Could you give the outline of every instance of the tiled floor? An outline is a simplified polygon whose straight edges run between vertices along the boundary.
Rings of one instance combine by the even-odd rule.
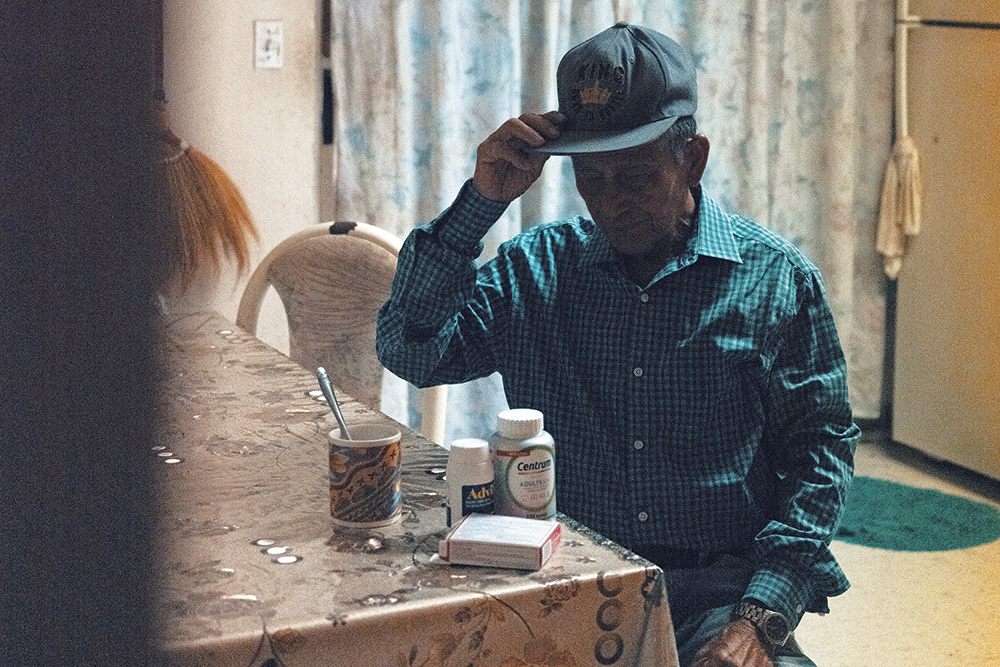
[[[831,614],[822,616],[807,613],[796,634],[801,645],[819,667],[956,667],[1000,666],[1000,541],[968,549],[938,552],[892,552],[835,541],[831,548],[853,584],[846,594],[830,600]],[[856,456],[856,473],[962,496],[1000,507],[1000,483],[933,461],[899,446],[862,442]]]

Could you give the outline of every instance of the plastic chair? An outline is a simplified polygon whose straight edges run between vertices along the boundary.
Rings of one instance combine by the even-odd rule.
[[[274,287],[284,306],[289,328],[289,357],[312,372],[319,366],[325,367],[335,385],[354,398],[376,409],[380,408],[384,369],[378,361],[374,347],[376,314],[381,306],[389,297],[401,240],[388,232],[364,223],[336,222],[302,230],[283,240],[268,253],[253,272],[243,293],[238,311],[237,324],[255,336],[261,305],[269,287]],[[421,390],[421,434],[440,444],[444,443],[447,393],[446,385]]]

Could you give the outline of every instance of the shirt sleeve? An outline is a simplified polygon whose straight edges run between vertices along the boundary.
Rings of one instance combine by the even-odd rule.
[[[766,393],[766,428],[764,439],[779,471],[780,482],[776,515],[756,537],[755,548],[760,565],[744,594],[784,614],[795,625],[804,611],[827,612],[826,598],[844,592],[850,585],[828,547],[837,528],[853,476],[854,451],[861,432],[854,423],[848,399],[846,365],[818,272],[803,273],[794,314],[780,335]]]
[[[476,260],[483,250],[482,239],[507,208],[507,204],[488,199],[479,194],[470,180],[463,187],[453,204],[431,223],[413,230],[405,240],[399,254],[391,295],[378,314],[376,348],[381,363],[395,374],[419,387],[468,381],[494,372],[496,364],[492,352],[492,339],[499,297],[491,302],[487,293],[478,289]]]

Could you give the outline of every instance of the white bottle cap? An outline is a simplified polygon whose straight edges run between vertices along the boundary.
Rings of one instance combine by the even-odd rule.
[[[524,440],[532,438],[540,433],[544,427],[543,415],[540,411],[532,409],[509,409],[501,412],[498,416],[498,431],[502,437],[514,440]]]
[[[451,443],[448,460],[448,468],[455,470],[460,469],[467,470],[483,466],[492,466],[489,455],[488,443],[484,440],[472,438],[455,440]]]

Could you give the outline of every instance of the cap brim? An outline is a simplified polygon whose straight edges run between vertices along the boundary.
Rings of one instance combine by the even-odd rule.
[[[539,147],[530,149],[530,152],[558,155],[567,155],[616,151],[643,145],[656,139],[663,134],[677,121],[678,117],[671,117],[649,123],[627,131],[600,131],[564,130],[557,139],[549,141]]]

